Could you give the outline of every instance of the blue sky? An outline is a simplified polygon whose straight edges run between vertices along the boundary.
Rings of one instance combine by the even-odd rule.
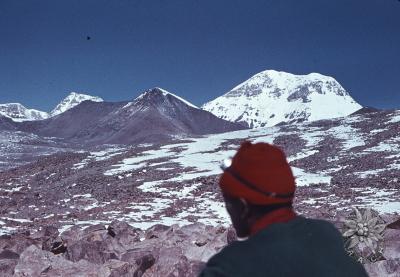
[[[317,72],[335,77],[360,104],[382,108],[400,108],[400,1],[394,0],[274,0],[228,0],[103,0],[47,0],[0,0],[0,103],[19,102],[27,106],[48,111],[71,91],[85,92],[102,97],[108,101],[132,100],[143,90],[158,86],[175,93],[198,105],[221,95],[254,74],[267,69],[281,70],[297,74]]]

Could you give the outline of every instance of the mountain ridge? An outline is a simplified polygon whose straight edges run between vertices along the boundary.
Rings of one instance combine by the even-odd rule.
[[[242,126],[221,119],[204,110],[199,109],[196,106],[174,94],[157,87],[145,91],[137,97],[131,102],[102,118],[98,125],[94,126],[93,133],[103,129],[115,129],[103,143],[118,143],[129,144],[133,143],[161,141],[177,135],[200,135],[212,133],[218,133],[235,130],[243,129]]]
[[[130,102],[104,102],[85,101],[58,115],[41,121],[31,122],[22,122],[19,126],[19,130],[49,137],[58,137],[70,142],[94,145],[101,144],[131,144],[145,142],[158,142],[178,136],[199,135],[245,129],[241,125],[223,120],[206,111],[202,110],[176,95],[160,88],[154,88],[145,91]]]
[[[84,101],[102,102],[104,101],[102,98],[81,93],[73,92],[71,92],[68,96],[63,99],[49,114],[51,117],[62,113],[78,105]]]
[[[19,103],[6,103],[4,104],[0,104],[0,115],[2,115],[16,122],[39,120],[40,120],[44,119],[48,117],[48,113],[34,109],[30,109]]]
[[[9,118],[15,122],[33,121],[42,120],[58,115],[78,105],[84,101],[91,101],[98,102],[105,101],[101,98],[96,96],[92,96],[75,92],[71,92],[62,100],[57,105],[51,112],[47,112],[29,108],[20,103],[8,103],[0,104],[0,115],[2,115]]]

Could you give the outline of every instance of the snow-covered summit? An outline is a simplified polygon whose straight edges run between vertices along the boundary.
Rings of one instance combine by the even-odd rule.
[[[140,102],[154,102],[156,99],[165,101],[172,100],[178,100],[186,105],[191,107],[192,108],[199,109],[198,107],[186,100],[164,89],[158,87],[154,87],[156,88],[149,89],[145,91],[136,98],[133,100],[132,104]]]
[[[317,73],[311,73],[307,75],[298,75],[272,70],[266,70],[255,75],[246,81],[240,84],[222,96],[203,105],[202,108],[210,112],[223,119],[235,122],[245,122],[252,128],[267,126],[272,126],[282,122],[288,122],[309,121],[346,116],[362,108],[334,78]]]
[[[29,121],[40,120],[48,118],[48,113],[41,111],[33,109],[29,109],[19,103],[8,103],[4,104],[0,104],[0,115],[2,115],[11,119],[16,122]]]
[[[105,101],[101,98],[96,96],[92,96],[84,94],[73,92],[72,92],[63,100],[51,111],[50,115],[53,116],[60,114],[78,105],[84,101],[88,101],[87,100],[95,102],[101,102]]]

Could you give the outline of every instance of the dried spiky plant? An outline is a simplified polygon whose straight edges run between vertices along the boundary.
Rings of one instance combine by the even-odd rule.
[[[367,261],[373,262],[382,258],[383,248],[382,249],[383,239],[383,234],[386,226],[377,213],[368,208],[363,211],[363,212],[356,208],[353,208],[354,212],[351,218],[344,221],[345,231],[344,229],[343,236],[345,239],[345,247],[348,253],[359,261],[363,263]]]

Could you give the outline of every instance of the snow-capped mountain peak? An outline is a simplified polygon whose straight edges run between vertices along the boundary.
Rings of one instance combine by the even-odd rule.
[[[322,85],[331,86],[330,91],[340,96],[349,95],[346,91],[333,77],[327,76],[317,73],[312,73],[305,75],[296,75],[282,71],[270,70],[265,70],[253,76],[249,79],[234,88],[225,95],[231,96],[240,93],[250,93],[254,94],[259,93],[274,93],[273,89],[277,89],[281,91],[284,91],[289,94],[297,90],[301,86],[307,86],[315,84],[321,84],[321,86],[315,85],[315,91],[318,93],[323,94],[328,91],[324,91]],[[277,90],[274,94],[279,94]],[[308,94],[305,91],[303,94]],[[311,94],[312,91],[307,92]]]
[[[252,128],[267,126],[272,126],[282,122],[289,122],[308,121],[346,116],[362,108],[334,78],[317,73],[312,73],[305,75],[295,75],[290,73],[272,70],[267,70],[259,73],[242,83],[238,85],[224,95],[204,104],[202,108],[213,113],[217,116],[224,119],[235,122],[245,122]]]
[[[64,99],[51,111],[50,115],[53,116],[60,114],[78,105],[84,101],[88,101],[87,100],[95,102],[101,102],[105,101],[101,98],[96,96],[90,96],[90,95],[73,92],[72,92]]]
[[[136,98],[134,100],[132,103],[133,104],[141,102],[149,103],[162,100],[163,101],[168,101],[172,99],[177,100],[192,108],[199,109],[198,107],[186,100],[164,89],[157,87],[153,88],[145,91]]]
[[[11,119],[16,122],[29,121],[40,120],[48,118],[48,113],[41,111],[33,109],[29,109],[19,103],[8,103],[4,104],[0,104],[0,115],[2,115]]]

